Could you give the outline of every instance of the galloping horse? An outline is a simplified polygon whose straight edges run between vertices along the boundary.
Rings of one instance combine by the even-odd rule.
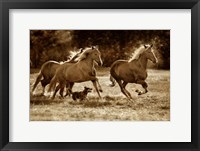
[[[50,91],[55,90],[53,95],[53,99],[54,98],[58,90],[63,88],[68,84],[78,83],[88,81],[92,81],[93,85],[97,92],[99,97],[101,98],[98,88],[97,89],[98,80],[96,77],[96,72],[94,66],[94,62],[96,62],[100,65],[104,64],[103,63],[101,59],[101,54],[97,47],[93,46],[94,47],[87,48],[85,49],[78,59],[79,61],[76,63],[65,63],[60,66],[59,67],[56,72],[55,76],[53,78],[50,83],[49,90],[47,91],[52,92]],[[60,84],[56,87],[56,83],[58,83]]]
[[[43,90],[42,94],[44,95],[46,85],[48,85],[53,77],[54,77],[55,74],[57,69],[61,64],[61,63],[54,61],[48,61],[44,63],[41,67],[41,69],[37,77],[32,89],[32,94],[40,81],[43,88]],[[74,63],[78,61],[76,60],[80,55],[83,51],[83,48],[80,48],[80,51],[73,55],[69,61],[67,61],[65,62]],[[61,97],[64,94],[62,94],[64,90],[65,89],[61,89],[60,92]]]
[[[121,91],[127,98],[132,99],[131,95],[125,88],[128,83],[132,83],[141,84],[142,86],[145,90],[144,92],[137,90],[135,91],[140,95],[148,92],[147,88],[148,86],[145,80],[147,77],[147,72],[146,67],[147,69],[147,63],[148,59],[152,61],[153,63],[157,63],[158,61],[152,49],[153,45],[144,45],[139,48],[133,53],[133,57],[129,60],[118,60],[114,62],[111,66],[110,73],[110,81],[112,82],[110,86],[114,86],[116,80],[121,89]]]

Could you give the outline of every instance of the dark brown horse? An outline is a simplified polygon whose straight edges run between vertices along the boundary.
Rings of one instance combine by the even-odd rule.
[[[134,51],[133,57],[129,60],[118,60],[113,63],[110,70],[110,74],[111,74],[110,78],[111,82],[112,82],[110,86],[114,86],[115,85],[115,81],[118,83],[121,89],[121,91],[127,98],[132,99],[131,95],[125,88],[128,83],[132,83],[141,84],[142,86],[145,90],[144,92],[140,91],[137,90],[138,94],[140,95],[148,92],[147,88],[148,86],[145,80],[147,77],[147,69],[146,71],[147,65],[147,61],[150,60],[154,63],[156,63],[158,62],[156,57],[152,49],[153,45],[144,45]]]
[[[76,63],[65,63],[60,66],[59,67],[56,72],[55,76],[53,78],[50,83],[49,90],[49,92],[54,91],[53,98],[54,98],[58,90],[64,88],[67,84],[84,82],[87,81],[92,81],[93,84],[100,98],[101,98],[98,88],[97,89],[98,80],[96,77],[96,72],[94,66],[94,62],[96,62],[100,65],[102,65],[101,54],[97,47],[93,46],[94,47],[86,48],[84,51],[81,55],[80,54],[79,61]],[[59,83],[59,84],[56,88],[56,84]]]
[[[49,61],[45,62],[42,66],[40,71],[37,77],[32,89],[32,93],[34,93],[34,91],[40,81],[43,88],[42,96],[43,95],[44,95],[46,85],[48,85],[49,84],[51,80],[54,76],[58,67],[62,64],[64,63],[60,63],[55,61]],[[75,52],[74,53],[69,60],[65,62],[74,63],[78,61],[76,60],[80,55],[83,51],[83,50],[81,47],[80,50],[81,51]],[[63,93],[64,89],[61,89],[60,91],[60,95],[63,96]],[[70,87],[73,87],[73,85],[70,85]]]

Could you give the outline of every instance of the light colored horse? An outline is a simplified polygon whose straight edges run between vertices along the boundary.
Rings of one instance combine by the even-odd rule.
[[[137,90],[135,91],[140,95],[148,92],[147,88],[148,86],[145,80],[147,77],[147,64],[148,60],[150,60],[154,63],[157,63],[158,61],[152,49],[153,45],[144,45],[134,51],[132,58],[129,60],[118,60],[113,63],[110,70],[110,81],[112,82],[110,86],[114,86],[115,85],[115,81],[118,83],[121,89],[121,91],[127,98],[132,99],[131,95],[125,88],[128,83],[132,83],[141,84],[142,86],[145,90],[144,92]]]
[[[87,48],[85,49],[78,59],[79,61],[76,63],[65,63],[60,66],[57,70],[55,75],[51,81],[50,84],[49,88],[49,92],[52,92],[50,91],[54,90],[53,98],[54,98],[58,90],[63,88],[66,84],[70,84],[83,82],[88,81],[92,81],[93,85],[97,92],[99,97],[101,98],[99,91],[97,87],[97,84],[99,84],[98,80],[96,77],[96,72],[94,66],[94,62],[96,62],[100,65],[104,64],[103,63],[101,59],[101,54],[97,47],[93,46],[94,47]],[[56,83],[59,83],[57,87],[56,87]]]
[[[40,71],[36,79],[36,82],[35,80],[32,90],[32,92],[33,94],[39,82],[41,82],[41,84],[43,88],[42,95],[44,95],[45,91],[45,86],[49,84],[51,80],[54,76],[58,67],[62,64],[65,63],[65,62],[64,62],[60,63],[56,61],[50,61],[52,60],[45,62],[41,67]],[[76,60],[80,55],[83,51],[83,48],[79,48],[81,49],[77,52],[70,52],[73,53],[73,54],[67,62],[66,60],[66,62],[73,63],[77,62],[77,60]],[[60,91],[60,95],[63,96],[63,93],[64,89],[61,89]]]

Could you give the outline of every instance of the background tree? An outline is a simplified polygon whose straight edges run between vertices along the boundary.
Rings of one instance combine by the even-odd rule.
[[[94,45],[99,45],[105,67],[109,67],[115,60],[120,59],[128,59],[134,51],[136,49],[143,44],[153,44],[155,51],[157,58],[158,56],[159,63],[156,67],[164,69],[170,69],[170,30],[76,30],[72,31],[66,30],[32,30],[30,33],[30,41],[31,47],[30,45],[31,53],[31,61],[34,67],[40,67],[45,61],[50,60],[55,60],[60,61],[67,60],[69,55],[69,51],[87,47]],[[152,67],[155,67],[154,63],[149,65]]]

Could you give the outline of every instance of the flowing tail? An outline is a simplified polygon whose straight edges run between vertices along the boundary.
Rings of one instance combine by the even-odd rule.
[[[113,75],[110,75],[110,78],[111,84],[108,86],[113,87],[114,87],[116,83],[115,79],[111,76]]]
[[[56,86],[57,80],[56,76],[54,76],[51,81],[49,85],[48,93],[49,91],[50,93],[53,89],[54,91]]]
[[[43,76],[41,72],[42,71],[40,71],[34,84],[32,90],[33,93],[38,84],[41,80]]]

